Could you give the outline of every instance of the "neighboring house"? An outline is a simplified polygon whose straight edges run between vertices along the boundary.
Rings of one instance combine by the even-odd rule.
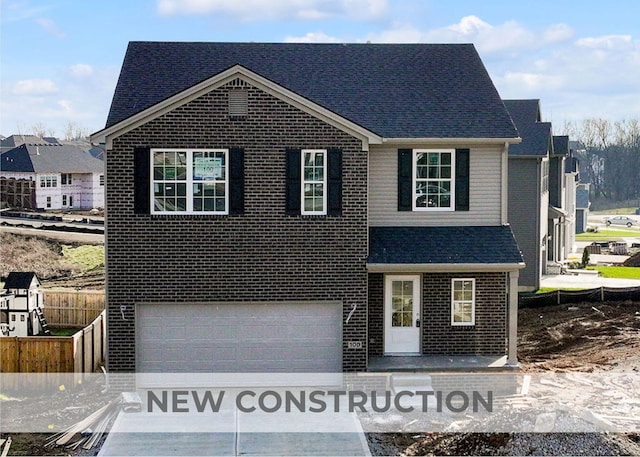
[[[0,154],[0,176],[3,180],[1,199],[14,206],[27,206],[22,203],[26,200],[29,204],[28,209],[51,210],[100,208],[104,206],[104,162],[91,156],[79,147],[61,144],[41,143],[42,144],[24,144]],[[33,191],[30,198],[12,193],[10,189],[23,188],[23,184],[28,184]]]
[[[565,163],[565,171],[564,175],[565,179],[565,209],[567,214],[566,218],[565,237],[565,257],[568,258],[569,254],[577,251],[576,241],[577,211],[576,199],[578,186],[580,182],[579,165],[578,160],[574,155],[574,150],[569,147]]]
[[[580,183],[577,185],[576,196],[576,233],[582,233],[586,231],[588,226],[588,219],[590,208],[590,200],[589,196],[590,190],[590,183]]]
[[[131,42],[128,47],[105,128],[92,135],[92,141],[106,144],[108,368],[110,372],[183,372],[240,371],[327,372],[367,370],[371,359],[397,355],[448,356],[485,355],[495,357],[499,365],[516,364],[517,293],[518,271],[525,265],[507,220],[507,173],[509,145],[520,142],[516,129],[473,45],[189,43]]]
[[[5,282],[4,289],[0,295],[0,336],[32,336],[46,333],[50,333],[42,312],[43,294],[40,288],[41,284],[36,274],[32,272],[10,272]]]
[[[575,186],[571,189],[567,187],[567,180],[565,174],[565,164],[566,158],[569,153],[569,136],[553,136],[553,146],[549,159],[549,203],[547,229],[547,269],[542,273],[551,274],[558,274],[567,257],[567,235],[568,227],[573,225],[574,215],[569,213],[567,202],[567,193],[571,191],[575,192]]]
[[[46,138],[41,138],[35,135],[25,135],[15,134],[8,137],[0,139],[0,154],[8,151],[24,144],[59,144],[59,141],[55,138],[48,137]]]
[[[526,267],[520,274],[519,287],[520,291],[531,291],[539,289],[542,275],[546,272],[549,253],[554,247],[548,235],[550,208],[550,159],[553,155],[553,139],[551,122],[541,122],[540,102],[536,99],[504,100],[505,106],[511,115],[523,142],[509,147],[509,199],[508,218],[519,246],[522,251]],[[552,219],[559,219],[563,216],[562,212],[553,210]],[[556,195],[560,192],[556,189]]]

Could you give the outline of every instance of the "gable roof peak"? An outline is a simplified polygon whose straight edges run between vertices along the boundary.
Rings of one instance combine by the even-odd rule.
[[[107,120],[105,130],[122,123],[152,107],[180,94],[235,66],[239,65],[281,87],[383,138],[465,138],[516,139],[517,133],[493,83],[473,44],[427,44],[317,43],[157,42],[134,41],[129,43]],[[93,138],[100,138],[101,131],[94,134]]]

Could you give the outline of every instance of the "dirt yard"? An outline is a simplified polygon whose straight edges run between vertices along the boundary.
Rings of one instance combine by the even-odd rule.
[[[519,329],[519,358],[524,372],[542,372],[547,371],[562,372],[573,371],[592,372],[613,371],[640,372],[640,303],[627,302],[592,304],[586,303],[520,310]],[[640,455],[639,435],[607,434],[512,434],[433,433],[429,434],[368,434],[372,455],[579,455]],[[92,455],[98,452],[97,448],[89,451],[74,451],[63,448],[46,448],[47,434],[22,434],[11,436],[14,441],[9,455]],[[50,411],[51,416],[55,415],[57,411]]]
[[[570,372],[640,372],[640,302],[611,302],[597,304],[585,303],[555,306],[533,309],[521,309],[519,313],[519,359],[522,372]],[[408,456],[431,455],[640,455],[640,434],[603,434],[593,433],[571,434],[444,433],[416,434],[368,434],[369,444],[373,455],[397,455]]]

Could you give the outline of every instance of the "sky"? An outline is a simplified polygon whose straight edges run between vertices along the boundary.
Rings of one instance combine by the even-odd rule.
[[[496,0],[0,0],[0,135],[30,134],[35,126],[43,127],[49,135],[63,137],[70,126],[91,134],[104,126],[128,41],[174,41],[394,43],[474,43],[502,99],[540,99],[543,120],[553,122],[555,134],[562,134],[566,122],[580,123],[586,118],[602,118],[613,122],[640,118],[640,0],[542,0],[528,1]]]

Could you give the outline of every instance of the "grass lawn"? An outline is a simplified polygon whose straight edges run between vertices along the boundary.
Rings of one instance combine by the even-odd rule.
[[[627,230],[621,229],[612,229],[604,228],[596,232],[585,232],[576,235],[576,241],[618,241],[625,237],[640,237],[640,231],[637,229],[631,229]]]
[[[83,271],[91,270],[103,264],[104,262],[104,245],[85,245],[75,246],[63,245],[62,247],[65,259],[74,264],[81,266]]]
[[[600,275],[607,278],[639,279],[640,279],[640,267],[609,266],[594,266],[592,267],[588,267],[588,269],[595,270],[599,271]]]
[[[624,208],[618,208],[606,210],[590,211],[592,215],[628,215],[634,215],[637,207],[628,207]]]
[[[556,287],[542,287],[536,291],[536,294],[542,294],[551,292],[555,292],[560,289]],[[586,288],[562,288],[559,290],[568,291],[575,291],[586,290]]]

